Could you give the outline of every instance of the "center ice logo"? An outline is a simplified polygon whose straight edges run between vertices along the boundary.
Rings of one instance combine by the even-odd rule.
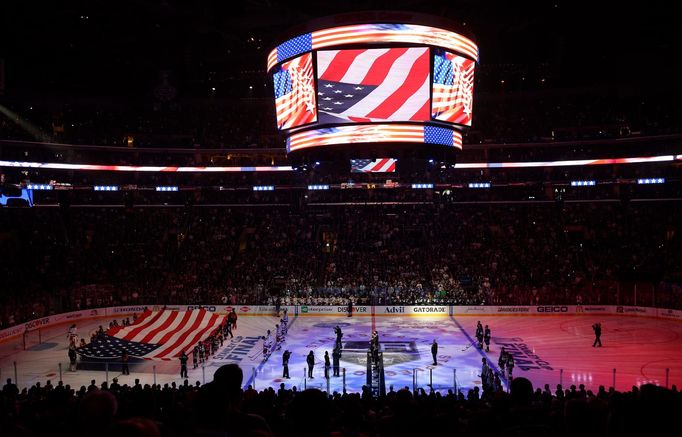
[[[385,367],[413,361],[418,361],[420,357],[415,341],[380,341],[380,351],[383,352],[383,359]],[[345,341],[343,345],[341,361],[365,366],[367,362],[367,353],[369,350],[369,341]]]

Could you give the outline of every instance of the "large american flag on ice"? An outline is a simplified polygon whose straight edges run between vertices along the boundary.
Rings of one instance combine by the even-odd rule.
[[[316,114],[312,55],[308,53],[283,64],[280,70],[273,74],[278,129],[288,129],[316,121]]]
[[[317,52],[318,101],[319,121],[323,123],[393,121],[429,121],[430,79],[429,48],[387,48],[380,49],[335,50]]]
[[[472,119],[473,92],[475,63],[471,60],[448,52],[443,52],[434,56],[433,110],[432,114],[435,119],[470,126]]]
[[[151,360],[171,360],[180,356],[183,350],[188,354],[198,342],[205,339],[219,327],[224,320],[225,316],[209,312],[203,309],[188,311],[163,310],[159,311],[145,311],[131,326],[112,328],[105,335],[99,336],[86,346],[77,349],[78,354],[88,358],[105,359],[120,359],[124,348],[128,353],[130,357]]]

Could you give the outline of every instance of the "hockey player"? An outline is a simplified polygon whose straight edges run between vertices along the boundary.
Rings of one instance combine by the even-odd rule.
[[[512,376],[514,365],[514,360],[513,356],[509,353],[507,353],[507,358],[506,362],[507,374],[508,381],[512,381]]]
[[[483,333],[484,341],[484,342],[486,346],[486,352],[489,352],[489,348],[491,339],[491,333],[490,329],[488,325],[485,325],[484,334]]]
[[[506,366],[508,353],[506,352],[504,347],[502,347],[501,350],[500,355],[498,359],[498,364],[499,368],[503,375],[503,377],[505,377],[506,371]]]
[[[264,338],[263,347],[263,359],[265,360],[268,356],[268,354],[272,351],[273,341],[272,335],[270,330],[267,330],[267,334]]]
[[[288,323],[289,319],[288,316],[288,312],[287,308],[284,308],[283,311],[283,315],[281,319],[281,323],[285,334],[288,328]]]
[[[281,327],[278,323],[275,327],[275,332],[276,350],[280,350],[281,349],[281,345],[284,341],[284,336]]]
[[[484,335],[483,327],[480,321],[479,322],[478,320],[476,329],[475,336],[477,340],[477,344],[479,349],[482,349],[483,341],[483,333]]]

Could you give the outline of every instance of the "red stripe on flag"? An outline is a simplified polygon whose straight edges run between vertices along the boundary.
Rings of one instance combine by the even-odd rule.
[[[154,357],[158,358],[166,356],[169,352],[185,341],[185,339],[198,329],[204,319],[205,313],[206,315],[206,310],[200,309],[200,313],[193,323],[190,328],[185,331],[175,342],[170,345],[165,345],[162,352],[155,354]]]
[[[408,48],[395,48],[397,49],[392,49],[378,57],[374,62],[365,76],[359,84],[377,86],[381,84],[386,77],[394,63],[398,58],[407,52]]]
[[[379,162],[372,166],[372,167],[370,170],[370,171],[375,172],[379,171],[385,164],[388,160],[389,159],[381,159]]]
[[[168,329],[177,316],[179,312],[172,311],[163,323],[156,328],[149,331],[141,341],[143,343],[147,343],[158,333]]]
[[[367,50],[344,50],[340,51],[336,54],[320,79],[325,80],[339,82],[344,76],[354,61],[356,57],[365,52]]]
[[[191,317],[192,311],[185,311],[181,323],[173,330],[165,334],[158,342],[158,344],[165,344],[172,336],[186,328],[187,325]]]
[[[419,120],[421,121],[430,120],[430,102],[427,100],[423,106],[409,119],[412,120]]]
[[[126,340],[131,340],[138,334],[150,326],[161,317],[161,315],[167,310],[163,310],[158,312],[144,323],[131,330],[124,336],[122,338]],[[117,337],[120,338],[122,337]]]
[[[415,93],[421,86],[429,75],[429,51],[427,50],[420,57],[416,59],[402,85],[387,98],[380,105],[366,115],[371,118],[378,118],[387,119],[403,105],[409,97]]]
[[[209,322],[207,326],[196,334],[189,342],[176,342],[174,347],[164,352],[164,356],[172,351],[185,343],[188,348],[202,339],[205,334],[210,330],[215,329],[215,325],[216,321],[219,316],[216,314],[212,314]],[[178,355],[177,351],[174,356]]]

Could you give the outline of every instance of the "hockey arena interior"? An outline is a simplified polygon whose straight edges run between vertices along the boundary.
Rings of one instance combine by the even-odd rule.
[[[42,3],[30,0],[0,7],[0,435],[263,436],[331,436],[498,435],[502,436],[629,435],[670,431],[682,404],[682,125],[680,67],[674,60],[682,45],[672,14],[660,5],[640,4],[629,9],[556,0],[542,4],[460,1],[285,2],[280,0],[233,2],[150,1]]]

